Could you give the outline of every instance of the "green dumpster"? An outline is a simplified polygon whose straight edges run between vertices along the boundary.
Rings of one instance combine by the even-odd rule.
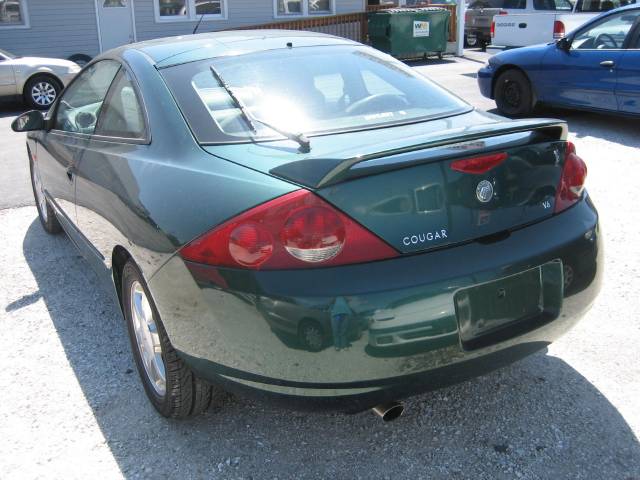
[[[437,54],[441,59],[442,53],[446,50],[449,32],[449,21],[450,13],[447,9],[434,7],[427,7],[423,8],[397,8],[374,11],[368,14],[368,25],[369,39],[373,47],[390,54],[397,58],[410,58]]]

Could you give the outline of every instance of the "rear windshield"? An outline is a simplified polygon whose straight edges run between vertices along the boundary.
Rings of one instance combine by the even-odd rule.
[[[576,12],[586,12],[590,13],[605,12],[613,9],[631,4],[635,4],[637,0],[578,0]]]
[[[200,143],[220,143],[279,138],[279,134],[258,122],[254,122],[257,132],[253,132],[238,106],[212,72],[212,66],[254,117],[291,132],[311,134],[358,130],[403,123],[411,123],[436,117],[447,116],[468,111],[471,107],[450,93],[434,84],[402,63],[386,55],[364,46],[335,46],[331,47],[307,47],[284,49],[235,56],[221,57],[169,67],[160,70]]]

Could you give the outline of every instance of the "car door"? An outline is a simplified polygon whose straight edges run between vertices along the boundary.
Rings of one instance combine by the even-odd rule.
[[[625,11],[610,15],[589,24],[570,38],[570,45],[569,49],[553,48],[545,55],[541,67],[541,80],[538,94],[543,102],[547,103],[581,108],[617,111],[618,107],[615,93],[618,74],[618,68],[628,41],[629,34],[639,11]]]
[[[106,273],[110,263],[114,245],[129,245],[130,241],[142,246],[156,236],[153,227],[139,219],[148,217],[140,201],[139,178],[140,172],[135,168],[145,162],[135,162],[135,158],[149,147],[150,138],[142,102],[132,77],[124,66],[118,73],[102,107],[94,134],[87,143],[85,153],[77,169],[76,202],[78,225],[95,254],[90,259],[99,275]],[[103,275],[103,280],[111,280]],[[124,232],[129,232],[126,238]]]
[[[120,67],[119,63],[109,60],[103,60],[92,65],[83,71],[69,86],[56,104],[55,109],[48,120],[50,129],[42,133],[37,144],[36,162],[46,193],[59,213],[60,220],[68,227],[72,227],[76,224],[75,201],[75,170],[95,129],[96,119],[111,83]]]
[[[10,62],[8,57],[1,53],[0,54],[0,97],[5,96],[11,96],[17,94],[15,76],[13,65]]]
[[[618,80],[616,90],[616,94],[619,110],[624,113],[633,114],[640,114],[640,15],[636,22],[633,35],[628,47],[623,54],[620,60],[620,64],[617,68],[618,74]]]

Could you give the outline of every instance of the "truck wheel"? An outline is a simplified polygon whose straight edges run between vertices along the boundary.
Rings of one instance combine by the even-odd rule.
[[[497,78],[494,89],[494,96],[498,110],[503,114],[509,117],[520,117],[530,115],[533,109],[533,96],[529,80],[524,73],[516,69],[512,69],[504,72]]]
[[[478,44],[478,38],[475,36],[470,36],[470,37],[465,34],[464,37],[464,46],[468,48],[475,48]]]
[[[50,76],[46,75],[36,75],[27,81],[24,88],[23,95],[26,102],[31,108],[45,110],[49,108],[57,98],[63,88],[57,80]]]
[[[177,354],[170,342],[147,286],[140,271],[133,261],[129,260],[124,267],[122,275],[122,292],[123,308],[135,362],[147,395],[152,404],[162,416],[174,418],[184,418],[199,414],[207,409],[211,403],[215,388],[207,382],[197,377]]]
[[[31,179],[32,187],[39,218],[42,225],[45,231],[50,234],[56,234],[62,231],[61,226],[52,207],[50,205],[45,195],[44,188],[37,168],[29,152],[28,154],[29,158]]]

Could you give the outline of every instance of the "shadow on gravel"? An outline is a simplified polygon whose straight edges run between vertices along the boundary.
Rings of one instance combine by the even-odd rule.
[[[30,109],[25,105],[21,103],[17,102],[4,100],[0,100],[0,118],[14,117]]]
[[[410,67],[430,66],[454,64],[456,62],[455,57],[445,56],[441,59],[436,56],[432,56],[425,58],[419,58],[403,60],[403,63]]]
[[[640,135],[638,135],[640,128],[640,119],[631,118],[597,113],[584,112],[572,110],[556,109],[546,108],[539,112],[537,116],[554,118],[558,118],[568,122],[570,132],[575,133],[578,138],[592,137],[601,139],[632,148],[640,148]]]
[[[124,324],[113,298],[99,289],[97,279],[66,238],[46,236],[36,218],[26,233],[23,244],[25,257],[38,285],[64,351],[112,453],[125,477],[181,478],[373,478],[634,478],[640,475],[640,445],[616,408],[588,381],[563,360],[539,353],[510,367],[467,383],[408,400],[405,417],[386,425],[368,412],[356,415],[297,413],[242,399],[234,399],[222,408],[188,421],[178,422],[160,418],[148,403],[135,371]],[[14,301],[12,309],[31,303],[32,297]]]

